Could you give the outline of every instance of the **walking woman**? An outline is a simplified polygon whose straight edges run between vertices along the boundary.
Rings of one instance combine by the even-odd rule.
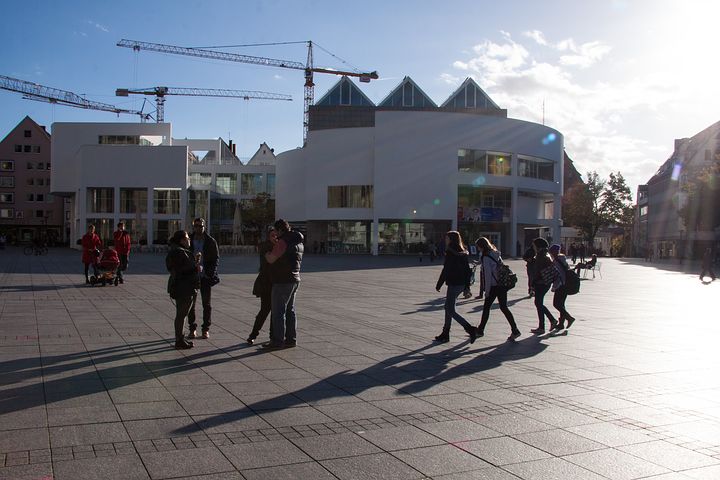
[[[450,231],[446,233],[445,240],[446,247],[444,265],[435,289],[439,292],[443,284],[447,284],[447,290],[444,308],[445,312],[445,320],[443,329],[441,334],[435,337],[435,341],[442,343],[449,342],[449,335],[452,319],[458,322],[470,336],[470,344],[476,340],[476,330],[455,310],[457,297],[469,286],[471,271],[469,265],[469,254],[458,231]]]
[[[194,306],[200,284],[199,269],[198,263],[190,250],[190,239],[186,231],[180,230],[174,233],[169,242],[169,249],[166,259],[166,266],[171,276],[168,287],[168,291],[175,300],[176,311],[174,323],[175,335],[175,349],[188,349],[193,347],[193,343],[186,340],[183,335],[183,329],[185,318]]]
[[[512,341],[521,335],[513,316],[507,305],[507,297],[508,289],[498,284],[498,274],[499,266],[502,262],[500,254],[495,246],[486,237],[481,237],[475,242],[480,254],[481,275],[485,291],[485,298],[481,320],[481,322],[477,329],[477,336],[482,337],[489,318],[491,307],[497,297],[497,299],[501,310],[505,316],[511,328],[511,333],[507,341]]]
[[[567,272],[569,269],[566,256],[560,253],[561,248],[559,244],[554,244],[549,249],[549,254],[553,260],[553,264],[558,273],[553,283],[552,290],[554,291],[553,302],[553,306],[559,313],[558,323],[554,330],[558,331],[563,329],[565,320],[567,320],[567,328],[570,328],[575,320],[575,318],[569,314],[565,306],[565,303],[568,296],[566,285]]]
[[[537,312],[539,324],[537,328],[530,330],[532,334],[541,335],[545,333],[545,317],[547,317],[550,323],[550,329],[553,330],[557,327],[557,322],[549,310],[544,304],[544,297],[551,287],[554,279],[556,275],[556,271],[553,265],[553,261],[549,255],[548,250],[549,245],[545,239],[539,237],[534,240],[532,244],[535,251],[534,272],[532,285],[534,289],[534,302]]]
[[[253,344],[264,324],[268,315],[271,311],[271,299],[272,285],[270,273],[270,265],[265,258],[265,254],[271,252],[278,239],[277,231],[273,227],[269,227],[267,240],[261,242],[258,246],[259,261],[260,263],[258,275],[254,283],[252,294],[261,299],[261,305],[250,334],[246,341],[251,345]],[[272,324],[270,328],[271,332],[270,335],[272,338]]]
[[[91,223],[88,227],[87,232],[82,238],[81,242],[82,246],[82,261],[84,265],[85,283],[90,285],[89,274],[89,269],[90,265],[95,265],[97,257],[99,253],[98,250],[102,248],[102,242],[98,235],[95,232],[95,226]]]

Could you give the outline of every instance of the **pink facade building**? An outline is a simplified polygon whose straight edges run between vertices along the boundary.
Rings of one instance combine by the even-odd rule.
[[[9,244],[30,242],[36,239],[45,241],[52,245],[62,241],[65,219],[63,198],[51,195],[50,190],[51,157],[50,152],[51,140],[45,128],[26,116],[0,143],[0,234],[5,236]]]

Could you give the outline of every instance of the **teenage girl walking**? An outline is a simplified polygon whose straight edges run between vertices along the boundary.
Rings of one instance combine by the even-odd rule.
[[[538,237],[532,243],[535,254],[533,282],[534,296],[534,302],[537,312],[539,324],[537,328],[530,330],[532,334],[541,335],[545,333],[545,317],[549,319],[551,331],[556,328],[557,322],[549,310],[544,304],[544,297],[550,289],[556,275],[556,271],[553,265],[553,261],[549,255],[548,250],[549,245],[545,239]]]

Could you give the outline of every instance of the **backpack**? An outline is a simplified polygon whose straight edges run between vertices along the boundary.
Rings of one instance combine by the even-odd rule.
[[[578,275],[575,271],[571,269],[567,269],[565,272],[565,288],[568,295],[574,295],[578,293],[580,288],[580,279]]]
[[[500,260],[499,262],[495,260],[492,256],[488,256],[498,265],[497,271],[498,269],[496,280],[498,285],[508,290],[514,288],[517,283],[517,275],[505,264]]]

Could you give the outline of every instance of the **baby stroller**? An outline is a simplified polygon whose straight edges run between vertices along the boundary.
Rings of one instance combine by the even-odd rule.
[[[117,252],[112,249],[108,248],[103,251],[101,255],[96,251],[94,270],[94,275],[90,277],[91,286],[100,283],[102,287],[109,283],[118,286],[117,270],[120,264],[119,258]]]

